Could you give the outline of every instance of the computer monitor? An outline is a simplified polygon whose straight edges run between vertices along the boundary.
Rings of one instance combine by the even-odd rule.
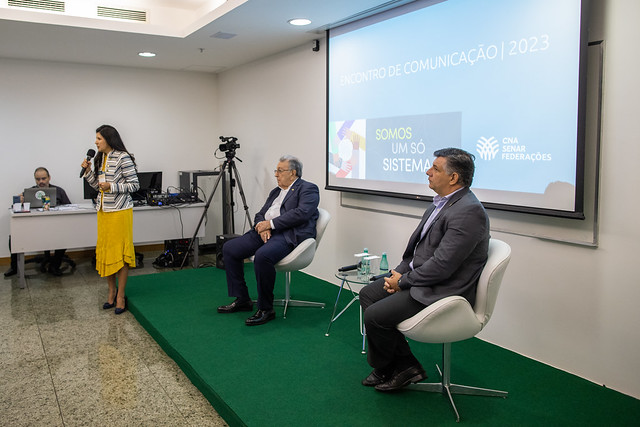
[[[97,197],[98,193],[99,192],[92,187],[91,187],[88,182],[84,179],[83,180],[83,198],[86,200],[90,200],[94,201]]]
[[[162,171],[157,171],[155,172],[138,172],[137,174],[140,185],[140,189],[137,191],[131,194],[133,201],[146,201],[147,194],[162,193]],[[91,187],[86,180],[83,180],[84,184],[84,199],[91,200],[95,200],[98,194],[98,191]]]
[[[137,191],[131,194],[134,201],[146,201],[148,194],[157,194],[162,192],[162,171],[157,171],[155,172],[138,172],[138,178],[140,185],[140,189]]]

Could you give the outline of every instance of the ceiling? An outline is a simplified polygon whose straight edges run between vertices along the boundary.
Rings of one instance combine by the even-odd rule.
[[[324,29],[338,23],[411,1],[407,0],[159,0],[129,0],[130,4],[143,5],[153,17],[153,6],[175,11],[175,19],[163,26],[95,19],[77,19],[39,11],[7,10],[7,0],[0,0],[0,58],[12,58],[116,66],[192,71],[216,73],[308,43],[311,50],[313,39],[324,38]],[[313,22],[305,27],[296,27],[287,23],[290,18],[306,17]],[[140,58],[137,53],[149,50],[158,54],[153,58]],[[226,39],[213,37],[217,33],[236,34]],[[119,7],[127,4],[127,0],[118,0]],[[213,9],[213,3],[222,4],[218,9]]]

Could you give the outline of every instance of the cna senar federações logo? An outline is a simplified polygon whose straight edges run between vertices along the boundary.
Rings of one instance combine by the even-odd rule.
[[[492,136],[488,138],[482,137],[478,139],[476,146],[476,150],[482,160],[493,160],[496,156],[499,151],[499,141],[494,137]]]
[[[489,161],[494,160],[499,155],[501,161],[524,161],[533,163],[540,162],[551,162],[553,159],[552,153],[548,152],[533,150],[526,144],[520,142],[518,137],[506,137],[502,138],[502,146],[496,137],[493,136],[489,137],[480,137],[477,141],[476,150],[482,160]]]

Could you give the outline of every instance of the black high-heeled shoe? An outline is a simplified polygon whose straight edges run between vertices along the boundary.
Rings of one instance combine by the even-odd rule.
[[[125,306],[124,308],[120,308],[116,307],[114,312],[115,312],[116,316],[117,315],[124,313],[127,309],[128,303],[127,297],[125,295]],[[114,304],[115,306],[115,302],[114,300]]]
[[[105,302],[103,305],[103,310],[110,309],[116,306],[117,295],[117,291],[116,294],[114,297],[113,303]]]

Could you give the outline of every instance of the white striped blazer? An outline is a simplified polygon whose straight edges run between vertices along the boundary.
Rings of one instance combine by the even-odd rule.
[[[99,192],[96,207],[98,211],[102,205],[103,211],[110,212],[133,208],[133,202],[130,193],[137,191],[140,187],[135,166],[130,155],[126,152],[113,150],[108,154],[106,164],[106,182],[110,183],[112,188],[107,192]],[[84,176],[89,184],[95,189],[99,190],[98,183],[98,178],[95,174],[92,168],[87,168]]]

